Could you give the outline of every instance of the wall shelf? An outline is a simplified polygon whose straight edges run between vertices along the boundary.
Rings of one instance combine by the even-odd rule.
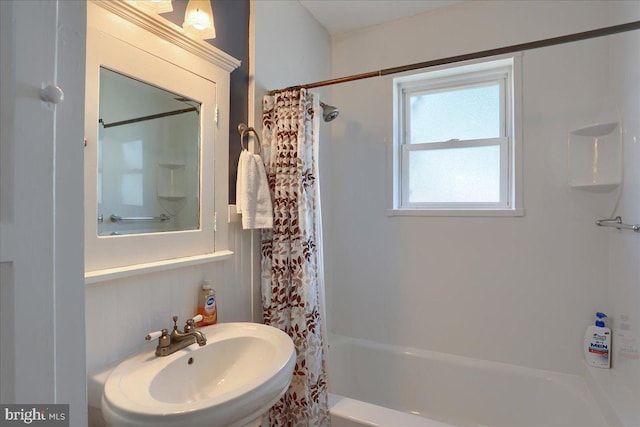
[[[185,195],[187,190],[187,176],[186,165],[183,163],[158,163],[157,182],[157,187],[158,197],[165,200],[176,201],[185,199]]]
[[[174,169],[172,170],[184,168],[187,166],[183,163],[168,163],[164,162],[166,163],[159,163],[159,166],[168,169]]]
[[[612,182],[608,183],[602,182],[597,183],[577,183],[571,184],[571,187],[574,188],[592,192],[607,192],[612,190],[618,187],[620,183],[618,182]]]
[[[177,201],[182,200],[186,198],[186,196],[182,195],[158,195],[158,198],[165,200],[172,201]]]
[[[105,269],[85,272],[85,285],[97,283],[149,273],[209,263],[228,260],[233,256],[233,252],[229,250],[224,250],[206,254],[158,261]]]
[[[574,188],[592,192],[608,192],[619,186],[622,176],[622,136],[620,127],[618,122],[609,122],[581,128],[569,132],[568,141],[568,173],[569,185]]]

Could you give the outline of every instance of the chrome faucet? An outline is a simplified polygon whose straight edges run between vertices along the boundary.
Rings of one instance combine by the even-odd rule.
[[[158,344],[155,352],[156,356],[161,357],[169,355],[196,342],[201,346],[206,345],[206,336],[200,331],[196,330],[195,323],[202,316],[197,316],[187,321],[182,333],[179,331],[177,325],[178,316],[173,316],[174,325],[171,333],[169,334],[167,329],[149,334],[144,338],[147,340],[158,338]]]

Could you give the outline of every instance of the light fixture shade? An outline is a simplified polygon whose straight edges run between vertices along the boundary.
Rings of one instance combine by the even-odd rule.
[[[216,37],[213,17],[213,13],[210,0],[189,0],[185,13],[185,18],[182,26],[186,32],[200,39],[212,39]]]
[[[141,9],[148,13],[152,13],[159,14],[163,13],[172,12],[173,8],[171,0],[135,0],[135,4]]]

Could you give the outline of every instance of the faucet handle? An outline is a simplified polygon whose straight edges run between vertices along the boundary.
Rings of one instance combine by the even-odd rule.
[[[150,341],[154,339],[158,338],[158,347],[165,347],[169,345],[169,340],[168,331],[166,328],[159,331],[151,332],[145,336],[145,340]]]
[[[145,340],[149,341],[154,339],[168,336],[168,331],[166,328],[159,331],[151,332],[145,336]]]
[[[162,335],[162,331],[156,331],[150,333],[145,336],[145,340],[150,341],[161,337]]]
[[[177,325],[178,316],[176,315],[175,314],[172,318],[172,319],[174,323],[173,329],[175,332],[178,328]]]
[[[192,318],[187,320],[186,324],[184,328],[184,333],[187,333],[191,331],[195,330],[195,323],[200,321],[204,318],[203,317],[200,313]]]

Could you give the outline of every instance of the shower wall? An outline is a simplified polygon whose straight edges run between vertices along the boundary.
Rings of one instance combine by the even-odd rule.
[[[610,239],[610,268],[607,292],[609,314],[613,317],[614,335],[614,353],[613,366],[626,386],[633,393],[632,402],[640,402],[640,262],[640,235],[628,231],[624,232],[610,231],[609,235]],[[611,89],[625,131],[623,136],[624,148],[624,182],[618,212],[626,222],[636,224],[640,222],[640,97],[640,30],[612,38],[610,46],[611,64]],[[638,20],[640,16],[640,2],[617,2],[613,10],[615,19]],[[636,408],[636,420],[640,420],[640,409]]]
[[[386,214],[391,205],[393,116],[392,105],[392,76],[333,86],[331,99],[341,110],[340,119],[332,122],[332,136],[325,159],[330,165],[323,195],[325,205],[325,250],[330,331],[348,336],[567,373],[579,373],[582,369],[582,336],[595,310],[611,311],[624,300],[626,313],[638,312],[638,283],[626,285],[636,302],[611,297],[611,277],[628,283],[637,271],[626,265],[627,275],[610,274],[609,241],[612,230],[598,229],[593,222],[610,214],[615,202],[615,193],[590,193],[570,188],[567,183],[567,135],[570,130],[617,117],[617,98],[611,94],[610,40],[603,38],[525,52],[523,56],[523,173],[525,216],[517,217],[391,217]],[[627,16],[612,17],[617,2],[596,1],[588,2],[494,2],[474,1],[338,36],[333,39],[333,76],[342,76],[589,30],[632,20]],[[624,236],[612,242],[625,257],[629,249],[637,252],[637,236]],[[639,219],[637,200],[625,215],[631,219]],[[637,173],[627,172],[631,180],[639,181]]]

